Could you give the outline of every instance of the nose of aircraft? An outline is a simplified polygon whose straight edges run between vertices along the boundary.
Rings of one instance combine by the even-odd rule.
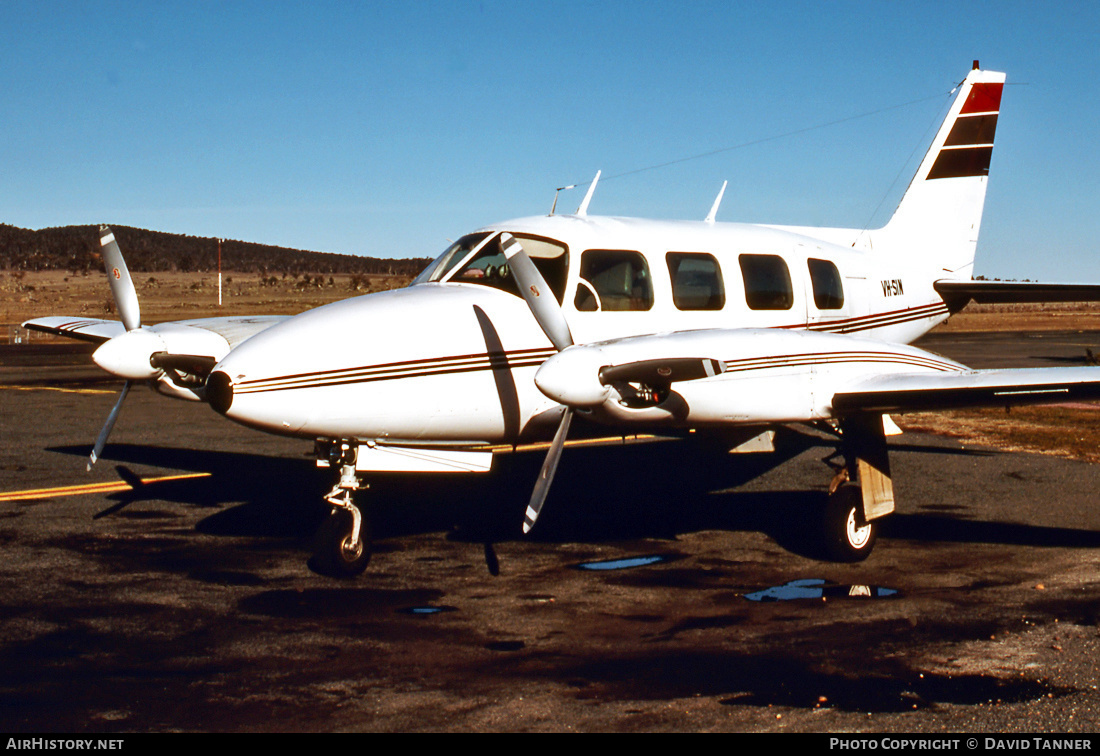
[[[278,323],[240,343],[214,366],[205,385],[205,399],[215,411],[242,425],[283,435],[414,438],[497,438],[506,424],[502,402],[507,402],[507,412],[518,413],[516,379],[503,369],[533,368],[552,349],[521,298],[490,287],[426,284],[354,298],[311,310]]]

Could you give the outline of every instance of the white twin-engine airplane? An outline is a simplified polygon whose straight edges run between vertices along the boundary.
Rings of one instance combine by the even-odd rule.
[[[339,480],[327,497],[334,511],[319,533],[317,563],[332,575],[358,575],[371,557],[361,509],[352,502],[362,474],[379,471],[488,471],[495,447],[553,438],[525,516],[524,531],[535,525],[575,414],[620,434],[735,431],[759,448],[777,424],[810,423],[837,433],[844,460],[821,518],[825,554],[834,560],[861,561],[874,547],[877,522],[895,509],[884,428],[884,413],[977,406],[1001,406],[1100,398],[1100,370],[1093,368],[976,370],[908,344],[972,301],[1033,301],[1096,298],[1097,287],[1009,284],[970,280],[1005,74],[980,70],[975,62],[892,219],[878,231],[716,223],[718,198],[704,221],[664,221],[588,216],[595,179],[575,214],[523,218],[485,227],[454,242],[408,288],[359,296],[287,318],[216,318],[141,326],[136,293],[110,229],[101,231],[105,262],[122,323],[54,317],[29,321],[26,327],[102,342],[92,359],[127,383],[91,453],[96,461],[132,381],[149,381],[164,394],[203,401],[232,421],[263,431],[316,440],[318,464],[339,469]]]

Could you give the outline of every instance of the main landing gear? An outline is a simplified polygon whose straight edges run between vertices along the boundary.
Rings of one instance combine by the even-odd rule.
[[[862,561],[870,555],[877,538],[878,522],[867,520],[864,514],[862,489],[857,483],[845,482],[830,494],[821,513],[822,517],[821,526],[822,542],[825,558],[835,562],[855,562]]]
[[[876,415],[848,418],[842,421],[839,428],[842,440],[840,451],[844,459],[830,485],[829,495],[821,514],[820,531],[822,548],[825,558],[838,562],[859,562],[869,557],[877,539],[879,519],[894,511],[895,507],[882,417]]]
[[[334,507],[315,535],[313,563],[316,570],[329,576],[345,578],[355,577],[365,570],[371,558],[371,548],[369,518],[353,502],[353,493],[367,486],[359,482],[355,465],[357,448],[353,441],[319,442],[317,449],[319,461],[340,469],[340,477],[334,488],[323,498]]]

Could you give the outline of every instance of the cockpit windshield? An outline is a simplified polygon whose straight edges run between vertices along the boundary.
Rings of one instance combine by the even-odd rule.
[[[470,234],[461,238],[450,246],[414,279],[411,285],[442,280],[453,267],[460,262],[474,249],[483,243],[491,235],[487,232],[483,233]]]
[[[510,266],[500,246],[500,233],[470,234],[460,239],[435,260],[413,283],[438,282],[466,283],[488,286],[520,296],[518,287],[511,274]],[[564,244],[545,238],[513,234],[541,273],[560,303],[564,295],[568,261],[567,249]]]

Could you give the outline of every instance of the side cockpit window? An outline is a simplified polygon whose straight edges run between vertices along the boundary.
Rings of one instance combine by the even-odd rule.
[[[666,256],[672,287],[673,301],[678,310],[721,310],[725,303],[724,285],[717,261],[712,255],[701,253],[687,253],[669,252]]]
[[[786,262],[779,255],[755,254],[743,254],[738,257],[743,277],[746,299],[749,308],[755,310],[785,310],[792,308],[794,300],[792,281]]]
[[[470,234],[459,240],[433,263],[414,283],[427,282],[443,282],[476,284],[499,289],[520,297],[518,287],[512,275],[508,261],[501,248],[499,233]],[[542,275],[560,303],[564,295],[566,274],[568,267],[568,254],[565,245],[550,239],[525,235],[516,233],[515,237]]]
[[[841,276],[835,264],[830,261],[810,258],[807,262],[812,286],[815,305],[819,310],[842,309],[844,305],[844,296]]]
[[[580,278],[574,300],[574,305],[578,311],[642,311],[651,309],[653,302],[653,288],[648,266],[644,257],[639,252],[624,250],[596,250],[585,250],[581,258]]]

